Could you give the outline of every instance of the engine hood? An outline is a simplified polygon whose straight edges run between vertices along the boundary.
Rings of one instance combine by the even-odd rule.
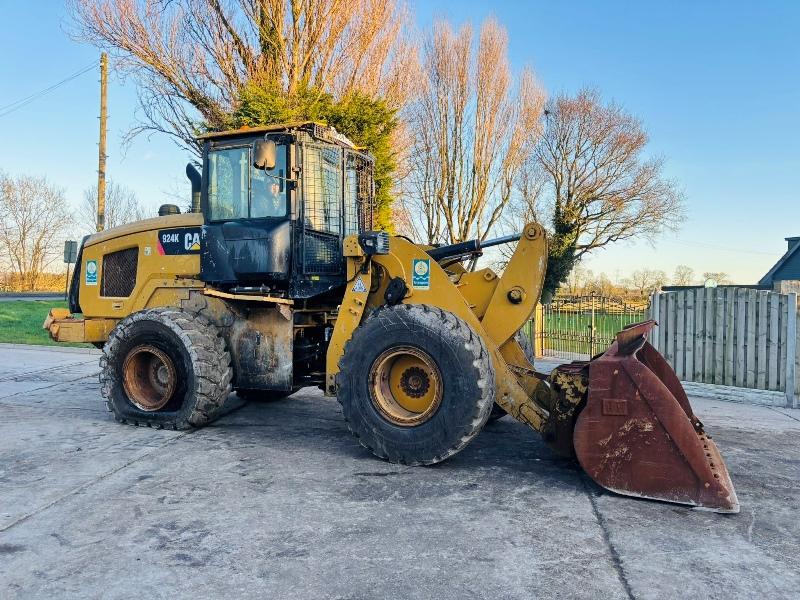
[[[187,213],[185,214],[162,216],[134,222],[116,227],[96,233],[88,237],[84,244],[85,248],[120,237],[132,234],[161,229],[177,227],[203,226],[204,220],[202,213]]]

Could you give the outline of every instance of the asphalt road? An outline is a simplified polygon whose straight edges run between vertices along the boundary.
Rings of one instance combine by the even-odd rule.
[[[0,347],[0,598],[454,598],[797,598],[800,585],[797,562],[800,533],[800,412],[699,399],[692,402],[724,454],[743,507],[740,515],[723,515],[617,496],[595,487],[571,462],[555,458],[534,432],[508,418],[488,426],[466,450],[444,464],[427,468],[403,468],[374,459],[348,434],[337,403],[313,391],[302,391],[287,400],[270,404],[250,404],[228,414],[212,426],[189,434],[117,425],[99,400],[96,351]]]
[[[64,292],[58,293],[37,292],[35,293],[0,293],[0,302],[8,301],[31,300],[41,301],[60,300],[64,300]]]

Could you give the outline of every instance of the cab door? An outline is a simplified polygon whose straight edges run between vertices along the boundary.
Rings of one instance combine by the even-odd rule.
[[[206,157],[204,211],[206,218],[201,259],[201,278],[205,281],[220,283],[279,283],[288,280],[291,270],[291,226],[288,208],[288,192],[287,177],[289,160],[287,144],[279,145],[275,167],[269,170],[256,169],[252,163],[252,145],[248,141],[213,143]]]

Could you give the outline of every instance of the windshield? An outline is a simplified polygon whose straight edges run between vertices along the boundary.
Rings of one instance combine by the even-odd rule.
[[[276,165],[274,169],[265,171],[252,167],[251,152],[251,145],[216,149],[210,152],[208,160],[208,199],[211,221],[253,218],[283,217],[287,214],[286,191],[286,145],[278,145]]]

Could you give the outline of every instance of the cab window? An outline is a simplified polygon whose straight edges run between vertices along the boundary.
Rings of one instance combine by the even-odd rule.
[[[345,235],[358,234],[358,185],[357,173],[351,161],[348,161],[347,167],[345,173]]]
[[[305,191],[304,195],[306,227],[315,230],[339,235],[341,229],[342,175],[342,157],[341,150],[334,146],[312,145],[305,145],[303,154],[304,162],[303,167]]]
[[[251,195],[250,218],[277,217],[286,216],[287,211],[286,188],[286,178],[287,174],[285,146],[278,146],[277,156],[275,168],[271,170],[263,170],[250,166],[251,182]]]
[[[208,154],[208,201],[211,221],[285,216],[287,212],[286,193],[286,155],[285,146],[278,146],[276,165],[274,169],[265,172],[252,166],[250,145],[215,149]]]

